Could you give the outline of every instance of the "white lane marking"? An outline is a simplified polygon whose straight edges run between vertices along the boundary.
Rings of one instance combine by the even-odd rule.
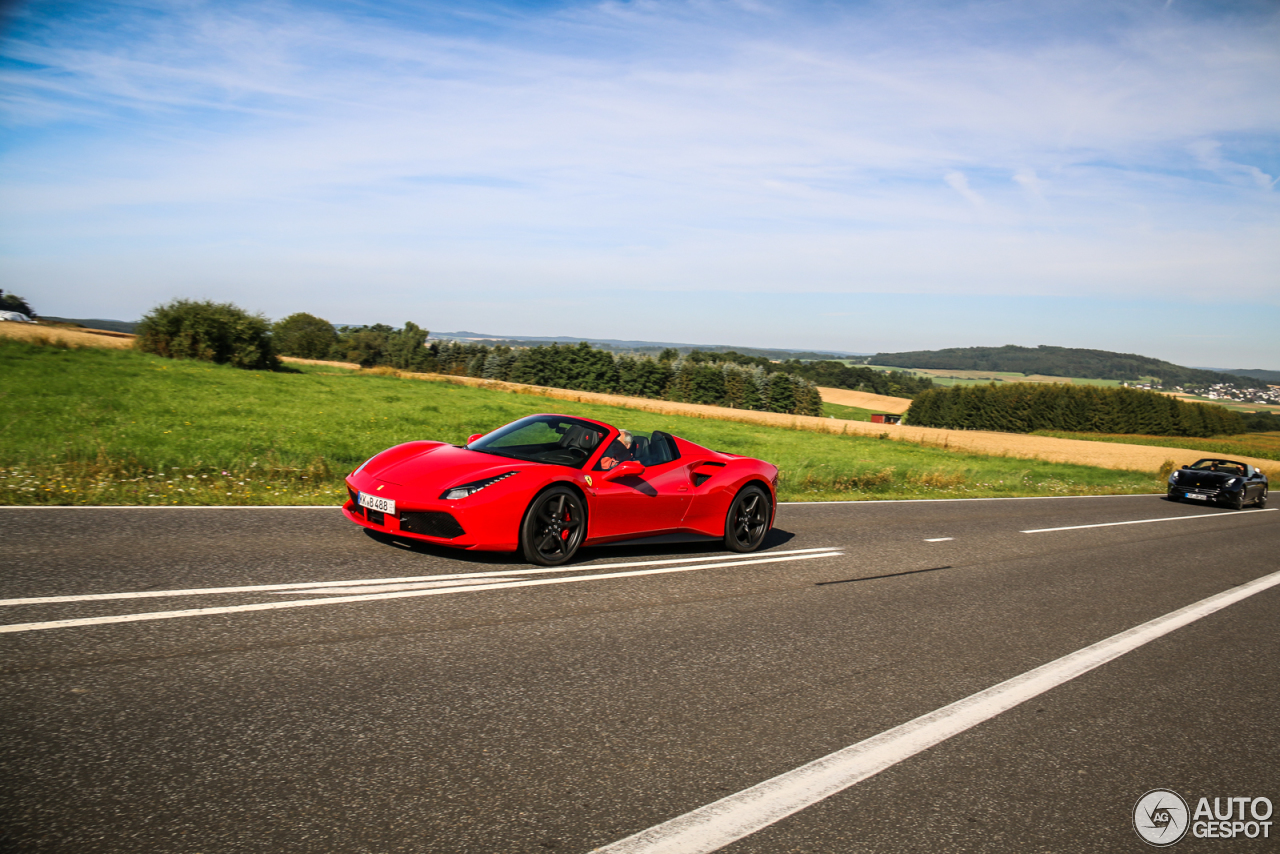
[[[815,553],[683,566],[675,566],[595,575],[515,581],[489,582],[459,587],[410,590],[384,593],[354,595],[230,606],[85,618],[79,618],[31,623],[0,625],[0,633],[12,633],[81,626],[99,625],[269,610],[447,594],[451,593],[518,588],[663,574],[840,556],[843,552],[833,551]]]
[[[1020,531],[1024,533],[1039,533],[1127,525],[1209,518],[1240,518],[1232,514],[1214,513],[1196,515],[1113,522],[1042,529],[1035,529]],[[1267,508],[1256,512],[1270,512],[1279,508]]]
[[[940,538],[932,538],[923,540],[926,542],[941,542],[950,541],[955,538],[949,537],[942,537]]]
[[[1258,593],[1280,584],[1280,571],[1193,604],[1120,633],[858,743],[715,802],[611,844],[593,850],[592,854],[708,854],[762,829],[975,726],[1175,630]]]
[[[306,582],[230,587],[184,589],[3,599],[0,606],[45,604],[90,601],[97,601],[279,591],[295,591],[344,586],[410,583],[488,578],[610,569],[741,559],[739,554],[599,564],[576,565],[558,568],[543,568],[405,577],[362,579],[322,582]],[[821,547],[760,553],[760,557],[790,555],[832,551],[840,547]]]

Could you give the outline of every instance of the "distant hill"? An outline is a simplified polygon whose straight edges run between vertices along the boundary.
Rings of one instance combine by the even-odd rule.
[[[877,354],[872,358],[871,364],[904,368],[990,371],[1128,381],[1137,381],[1144,377],[1157,377],[1165,386],[1200,387],[1221,383],[1247,387],[1260,387],[1265,384],[1255,377],[1179,366],[1165,361],[1133,354],[1042,345],[1035,348],[1007,345],[1002,347],[978,347]]]
[[[574,344],[584,341],[598,348],[622,352],[657,354],[668,347],[686,354],[696,349],[704,352],[726,352],[733,351],[743,355],[763,357],[775,361],[794,359],[805,361],[844,359],[869,354],[838,351],[796,351],[725,345],[691,344],[683,343],[559,336],[555,337],[544,337],[530,336],[509,338],[488,334],[465,331],[453,332],[432,332],[430,338],[435,339],[480,343],[490,346],[503,345],[515,347],[526,347],[556,343]]]

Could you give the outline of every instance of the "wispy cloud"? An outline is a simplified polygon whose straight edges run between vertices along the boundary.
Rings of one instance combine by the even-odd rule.
[[[981,208],[985,205],[985,200],[970,187],[968,180],[962,172],[953,170],[944,175],[945,183],[976,207]]]

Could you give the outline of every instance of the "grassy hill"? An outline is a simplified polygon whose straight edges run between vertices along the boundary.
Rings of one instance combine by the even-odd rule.
[[[1035,348],[1008,345],[1001,347],[976,347],[877,354],[869,360],[871,364],[897,368],[1016,373],[1102,380],[1141,381],[1150,377],[1157,378],[1164,386],[1199,387],[1222,383],[1248,388],[1260,388],[1266,385],[1259,379],[1179,366],[1169,362],[1139,355],[1097,350],[1042,345]]]
[[[200,362],[169,360],[128,350],[71,349],[0,338],[0,370],[6,378],[1,398],[7,417],[0,421],[0,504],[257,504],[340,503],[343,476],[375,452],[404,441],[427,438],[460,443],[471,433],[485,432],[524,415],[547,411],[569,412],[644,431],[660,428],[713,448],[767,459],[780,467],[782,500],[1147,493],[1162,487],[1151,474],[963,453],[864,436],[819,434],[749,424],[651,413],[618,407],[557,401],[521,394],[357,372],[326,365],[305,365],[290,373],[247,371]]]

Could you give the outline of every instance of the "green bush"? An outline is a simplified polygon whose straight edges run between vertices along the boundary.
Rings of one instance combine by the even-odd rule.
[[[272,327],[272,341],[276,352],[281,355],[312,359],[325,359],[333,346],[338,340],[338,335],[332,324],[325,320],[304,312],[298,312],[275,323]]]
[[[281,366],[273,348],[267,319],[261,315],[252,315],[232,304],[180,299],[157,307],[145,315],[138,327],[135,346],[142,351],[166,357],[206,361],[250,369],[277,369]]]

